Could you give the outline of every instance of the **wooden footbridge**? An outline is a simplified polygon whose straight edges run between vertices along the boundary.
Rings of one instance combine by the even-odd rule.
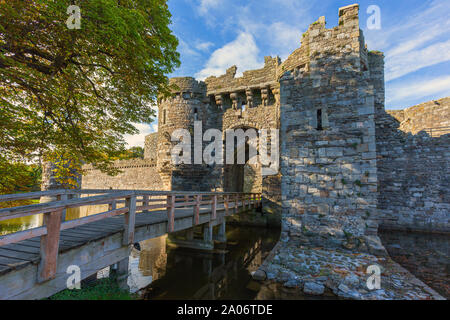
[[[131,247],[134,243],[166,234],[186,230],[188,234],[197,225],[203,225],[205,241],[212,241],[213,227],[219,225],[223,233],[226,216],[261,206],[261,195],[253,193],[181,192],[130,190],[53,190],[38,192],[9,195],[0,195],[0,202],[21,200],[38,199],[42,197],[52,197],[52,201],[36,204],[0,209],[0,221],[40,214],[43,214],[43,225],[38,227],[0,236],[0,299],[38,299],[50,296],[66,288],[73,265],[79,267],[81,280],[86,278],[109,266],[117,264],[118,270],[126,274],[128,270],[128,259]],[[107,211],[72,220],[65,219],[67,209],[108,204]]]

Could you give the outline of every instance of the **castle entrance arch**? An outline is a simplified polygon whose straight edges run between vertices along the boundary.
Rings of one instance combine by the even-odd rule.
[[[262,169],[260,163],[251,163],[250,158],[251,154],[250,153],[250,140],[248,136],[245,136],[245,143],[239,146],[237,143],[237,139],[234,135],[232,142],[234,146],[233,151],[233,164],[226,163],[224,167],[224,191],[229,192],[253,192],[258,193],[262,192]],[[242,129],[245,133],[248,129],[253,129],[257,133],[258,129],[252,127],[242,126],[238,126],[231,129],[236,130]],[[243,164],[239,157],[239,153],[245,154]],[[225,132],[224,135],[224,144],[231,143],[227,139]],[[225,149],[224,158],[227,159],[226,148]],[[253,147],[257,148],[257,144]]]

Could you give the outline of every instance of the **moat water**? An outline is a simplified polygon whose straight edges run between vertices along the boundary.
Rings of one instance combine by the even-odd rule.
[[[127,282],[133,291],[140,290],[141,298],[154,300],[163,299],[256,299],[261,288],[259,283],[252,280],[251,275],[261,264],[279,239],[279,230],[251,227],[237,227],[227,225],[227,244],[221,249],[217,249],[212,253],[189,249],[166,246],[166,236],[141,242],[141,251],[134,250],[131,255],[130,264],[131,274]]]
[[[380,237],[391,258],[444,297],[450,299],[450,235],[429,234],[385,231],[380,233]]]
[[[271,294],[272,288],[265,288],[251,279],[251,274],[260,266],[279,238],[279,231],[272,229],[227,226],[227,235],[228,239],[226,247],[211,253],[204,253],[194,250],[175,248],[166,245],[166,236],[141,242],[141,251],[133,250],[130,259],[131,275],[127,281],[133,292],[139,292],[144,299],[240,299],[273,298]],[[444,235],[398,232],[380,232],[381,240],[394,260],[446,298],[450,300],[450,236]],[[17,219],[8,220],[0,222],[0,235],[36,227],[42,225],[42,215],[36,215]],[[101,206],[87,207],[83,210],[68,210],[67,218],[72,219],[97,213],[106,209]]]

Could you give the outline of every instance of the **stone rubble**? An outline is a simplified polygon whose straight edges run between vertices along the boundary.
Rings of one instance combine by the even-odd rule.
[[[379,257],[366,253],[358,253],[348,250],[327,249],[319,247],[309,248],[299,244],[289,243],[275,249],[274,256],[270,263],[266,264],[256,272],[258,276],[253,278],[268,283],[281,283],[284,287],[297,289],[297,294],[318,295],[331,294],[338,298],[362,300],[428,300],[432,299],[445,300],[443,297],[415,277],[387,256]],[[380,266],[381,274],[380,289],[370,290],[366,284],[372,273],[367,273],[367,268],[372,265]]]

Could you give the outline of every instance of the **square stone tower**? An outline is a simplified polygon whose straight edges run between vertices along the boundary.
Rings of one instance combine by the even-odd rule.
[[[377,178],[375,132],[375,99],[381,104],[384,97],[384,85],[379,78],[372,79],[369,60],[358,18],[359,5],[355,4],[339,9],[339,25],[332,29],[325,28],[325,18],[321,17],[311,25],[303,36],[301,48],[297,49],[281,66],[282,74],[280,81],[281,164],[282,182],[281,188],[282,200],[282,241],[297,241],[301,244],[340,247],[362,251],[383,250],[376,234]],[[375,83],[380,94],[376,96]],[[380,65],[379,59],[373,64]]]

